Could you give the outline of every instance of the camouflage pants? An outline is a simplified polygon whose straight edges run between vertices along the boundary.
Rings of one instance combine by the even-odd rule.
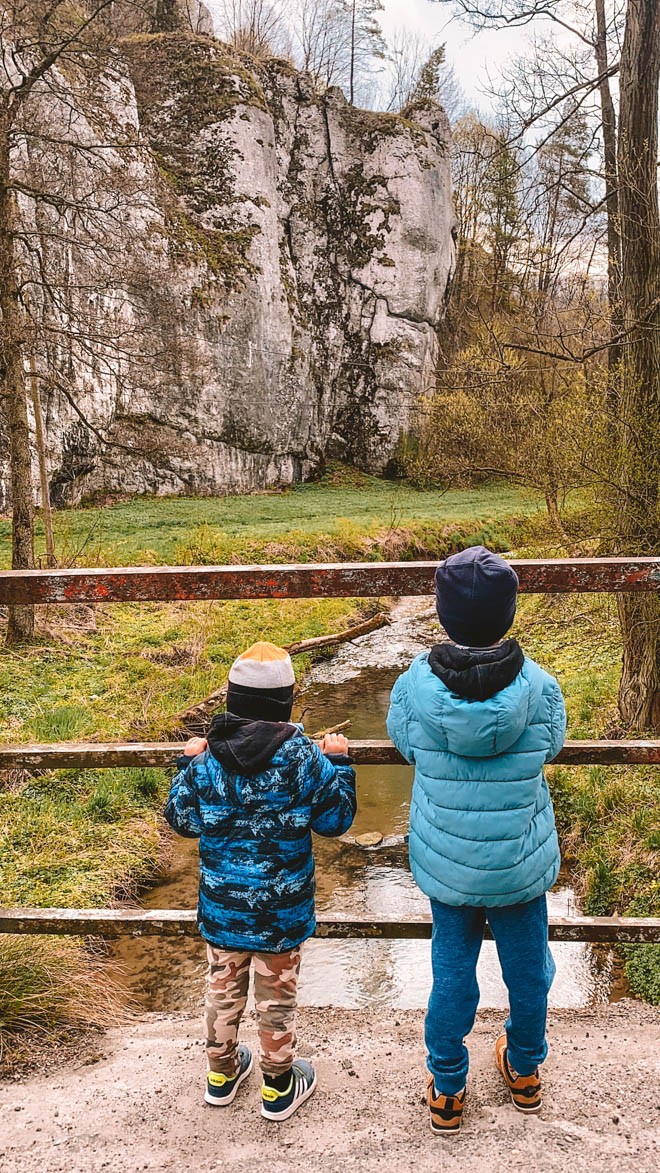
[[[231,1076],[237,1071],[237,1043],[238,1029],[246,1004],[249,986],[250,964],[254,961],[254,987],[257,1021],[261,1050],[261,1067],[264,1074],[275,1076],[288,1072],[294,1059],[296,1041],[295,1018],[297,986],[301,957],[301,947],[281,954],[266,953],[228,952],[206,944],[209,964],[205,1010],[206,1053],[210,1070]]]

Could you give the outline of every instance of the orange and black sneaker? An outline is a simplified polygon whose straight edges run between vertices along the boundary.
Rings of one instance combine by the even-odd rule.
[[[436,1092],[432,1075],[428,1080],[427,1093],[427,1102],[429,1106],[431,1130],[435,1134],[442,1135],[457,1134],[461,1128],[466,1092],[465,1088],[456,1095],[444,1095]]]
[[[523,1113],[534,1114],[539,1113],[542,1107],[541,1082],[538,1069],[532,1074],[528,1076],[521,1076],[509,1065],[507,1055],[507,1042],[506,1035],[504,1034],[498,1038],[495,1047],[496,1063],[508,1088],[514,1108]]]

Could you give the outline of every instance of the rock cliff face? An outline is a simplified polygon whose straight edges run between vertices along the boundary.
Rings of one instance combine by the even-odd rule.
[[[117,217],[117,238],[101,261],[97,250],[73,250],[67,312],[53,307],[62,336],[44,343],[42,395],[52,496],[58,504],[105,492],[208,493],[264,487],[307,477],[330,454],[379,472],[393,459],[419,396],[432,385],[441,317],[454,258],[448,125],[440,107],[413,108],[405,118],[355,110],[336,89],[318,97],[308,79],[280,60],[258,65],[236,55],[212,38],[179,33],[131,36],[94,97],[96,116],[120,122],[150,148],[129,165],[108,167],[107,189],[130,182],[140,196],[128,214]],[[96,339],[80,360],[80,337]],[[92,113],[81,109],[79,118],[93,126]]]

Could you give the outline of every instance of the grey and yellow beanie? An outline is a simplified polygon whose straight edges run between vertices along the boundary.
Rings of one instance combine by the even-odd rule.
[[[259,642],[254,644],[239,656],[232,665],[228,678],[227,711],[237,716],[253,720],[280,721],[289,721],[292,709],[295,679],[291,658],[285,649],[268,642]]]

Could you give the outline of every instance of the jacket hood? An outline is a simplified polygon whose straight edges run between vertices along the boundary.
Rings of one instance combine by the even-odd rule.
[[[450,641],[446,641],[432,648],[429,654],[429,664],[433,672],[453,693],[471,700],[485,701],[512,683],[523,666],[524,656],[517,640],[509,639],[496,647],[488,649],[473,649],[460,647]]]
[[[293,724],[242,718],[230,713],[221,713],[213,718],[207,737],[210,753],[227,769],[245,776],[254,776],[267,766],[283,743],[300,731]]]
[[[409,703],[415,717],[436,746],[463,757],[492,757],[505,752],[513,746],[523,734],[540,701],[542,693],[542,677],[532,662],[523,657],[522,667],[510,684],[482,701],[458,695],[434,672],[429,662],[429,653],[424,653],[413,662],[410,669]]]

